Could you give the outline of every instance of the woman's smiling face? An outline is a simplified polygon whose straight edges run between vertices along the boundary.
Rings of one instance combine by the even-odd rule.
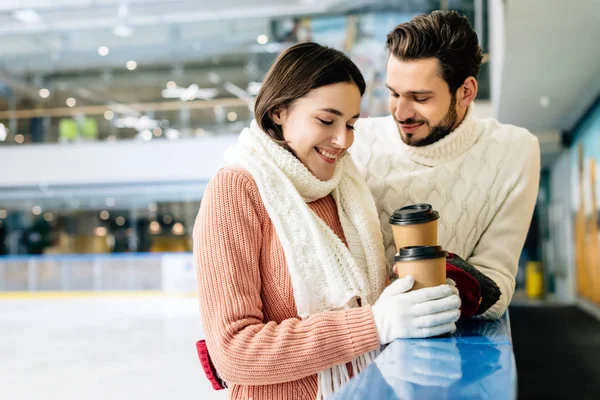
[[[287,145],[314,176],[323,181],[329,180],[333,176],[336,164],[354,141],[354,124],[358,118],[360,112],[361,94],[356,84],[350,83],[336,83],[311,90],[308,94],[294,101],[289,107],[276,109],[272,112],[271,117],[276,124],[280,126]]]

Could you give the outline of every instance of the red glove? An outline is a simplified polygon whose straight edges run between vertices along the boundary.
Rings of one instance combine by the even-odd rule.
[[[446,276],[455,282],[461,299],[461,317],[471,317],[476,314],[481,302],[481,289],[479,284],[476,279],[465,271],[451,264],[447,258],[446,267]],[[448,258],[454,257],[450,252]]]
[[[214,390],[222,390],[227,387],[226,383],[222,380],[220,378],[210,358],[206,344],[204,340],[201,340],[196,343],[197,350],[200,360],[203,369],[206,376],[211,383]]]
[[[455,254],[449,253],[446,262],[447,277],[455,281],[462,301],[461,315],[468,317],[475,315],[480,315],[486,311],[498,301],[501,295],[501,291],[495,282],[470,264]]]

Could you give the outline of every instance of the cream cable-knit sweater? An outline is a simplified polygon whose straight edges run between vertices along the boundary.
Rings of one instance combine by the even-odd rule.
[[[394,209],[414,203],[429,203],[440,212],[439,241],[444,248],[460,256],[496,282],[502,293],[499,301],[483,314],[481,318],[496,319],[503,314],[512,298],[519,258],[528,231],[537,197],[540,172],[540,152],[537,138],[525,129],[500,123],[493,119],[476,119],[470,111],[457,129],[441,141],[425,147],[411,147],[403,143],[393,118],[387,117],[360,119],[356,124],[355,140],[351,152],[356,164],[366,178],[376,202],[382,227],[388,265],[391,269],[395,251],[389,218]]]

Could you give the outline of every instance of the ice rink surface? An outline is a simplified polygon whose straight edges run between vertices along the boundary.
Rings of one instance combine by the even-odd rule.
[[[228,398],[225,391],[215,392],[205,378],[196,354],[195,341],[203,336],[197,300],[193,297],[129,296],[124,297],[38,298],[12,299],[0,298],[0,396],[1,400],[49,399],[66,400],[175,399],[220,400]]]

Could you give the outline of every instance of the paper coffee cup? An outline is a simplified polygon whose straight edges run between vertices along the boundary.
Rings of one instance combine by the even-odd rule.
[[[434,246],[438,244],[438,225],[439,213],[433,209],[431,205],[427,204],[416,204],[397,209],[393,213],[389,220],[392,229],[397,252],[403,247],[418,246],[426,246],[424,245]]]
[[[415,282],[412,290],[422,289],[421,288],[438,286],[446,283],[446,258],[448,254],[442,247],[443,246],[419,246],[403,247],[395,257],[397,275],[401,278],[410,275],[414,278]]]

